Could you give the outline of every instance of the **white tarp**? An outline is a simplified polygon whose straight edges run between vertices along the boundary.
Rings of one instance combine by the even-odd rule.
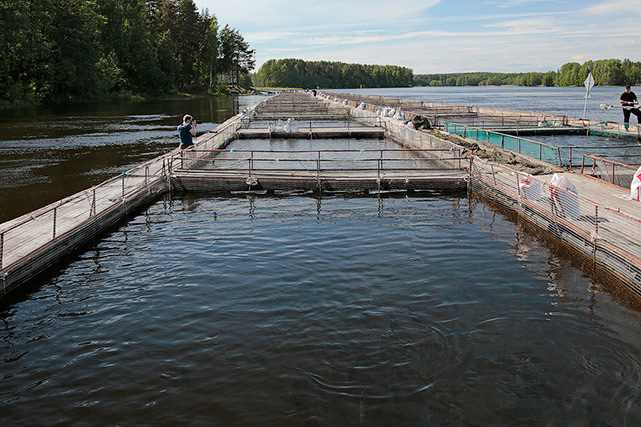
[[[577,219],[581,216],[581,212],[578,197],[578,192],[575,185],[571,182],[567,176],[561,174],[555,173],[550,183],[550,194],[552,202],[557,214],[575,219]]]
[[[630,196],[632,200],[641,201],[641,167],[639,167],[639,168],[635,173],[631,184],[630,191]]]
[[[536,179],[529,175],[519,180],[519,185],[522,196],[528,199],[533,200],[537,200],[541,198],[543,194],[543,188],[541,183]]]

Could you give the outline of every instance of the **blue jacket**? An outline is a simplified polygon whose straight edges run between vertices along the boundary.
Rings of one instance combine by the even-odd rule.
[[[181,140],[181,144],[185,147],[193,145],[193,138],[191,134],[192,125],[190,124],[182,124],[177,127],[177,129]]]

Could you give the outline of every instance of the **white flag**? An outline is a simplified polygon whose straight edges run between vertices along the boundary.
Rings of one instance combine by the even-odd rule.
[[[591,97],[591,91],[595,84],[595,81],[591,72],[590,72],[584,83],[584,85],[586,88],[586,99]]]

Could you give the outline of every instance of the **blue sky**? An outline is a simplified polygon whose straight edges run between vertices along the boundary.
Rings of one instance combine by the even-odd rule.
[[[245,1],[195,0],[198,6],[217,15],[222,24],[229,24],[239,29],[256,49],[258,65],[272,58],[326,59],[350,62],[405,65],[420,73],[479,71],[541,71],[557,69],[564,62],[604,58],[628,58],[641,61],[641,0],[464,0],[460,1],[436,0],[365,0],[343,1],[338,0],[308,1],[267,0]]]

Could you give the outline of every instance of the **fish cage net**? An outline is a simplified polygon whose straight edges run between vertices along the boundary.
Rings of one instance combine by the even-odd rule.
[[[580,194],[568,178],[565,185],[556,185],[541,178],[510,169],[504,166],[485,162],[476,158],[471,166],[470,183],[472,192],[482,196],[520,213],[523,217],[566,242],[587,256],[593,257],[610,271],[624,279],[637,296],[641,296],[641,247],[641,218],[622,211],[618,206],[611,206],[604,202],[592,200]]]

